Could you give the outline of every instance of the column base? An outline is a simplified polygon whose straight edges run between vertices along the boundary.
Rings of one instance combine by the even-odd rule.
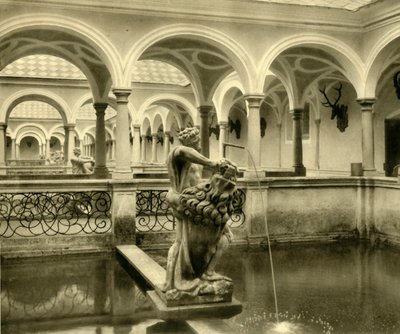
[[[110,173],[107,167],[95,167],[94,172],[95,177],[101,179],[105,179],[110,177]]]
[[[295,176],[306,176],[306,168],[303,166],[294,166],[293,169]]]
[[[243,172],[243,176],[244,178],[253,179],[259,179],[264,177],[265,176],[265,172],[261,170],[257,170],[257,171],[253,169],[250,169]]]
[[[377,176],[378,174],[377,170],[375,169],[363,169],[363,176]]]
[[[133,178],[133,174],[131,170],[130,169],[126,170],[117,170],[116,168],[112,174],[112,179],[117,179],[121,180],[125,179],[131,179]]]

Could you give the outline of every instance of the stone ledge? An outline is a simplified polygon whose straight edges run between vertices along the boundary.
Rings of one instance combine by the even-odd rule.
[[[168,306],[164,303],[155,291],[152,290],[147,292],[148,295],[156,311],[158,317],[163,320],[178,319],[186,320],[187,319],[210,318],[230,318],[242,312],[242,304],[233,298],[231,302],[225,302],[202,304],[195,305],[175,306],[174,307]]]

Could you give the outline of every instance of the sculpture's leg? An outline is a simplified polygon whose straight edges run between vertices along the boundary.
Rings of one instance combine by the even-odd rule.
[[[229,244],[231,241],[231,233],[227,227],[226,226],[226,231],[222,235],[216,247],[216,250],[202,278],[210,281],[217,280],[225,279],[231,281],[231,279],[225,276],[219,274],[215,272],[215,268],[225,250],[228,248]]]
[[[176,226],[176,238],[173,244],[170,248],[168,254],[167,261],[166,278],[163,288],[162,286],[162,291],[166,291],[170,290],[174,288],[174,274],[177,260],[180,247],[182,240],[182,223],[181,221],[177,219]]]

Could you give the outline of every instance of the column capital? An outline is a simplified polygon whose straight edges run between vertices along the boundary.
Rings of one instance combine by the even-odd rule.
[[[228,125],[228,121],[219,121],[218,124],[220,127],[227,127]]]
[[[139,131],[140,131],[140,129],[141,125],[139,124],[133,124],[132,127],[134,130]]]
[[[319,125],[321,123],[321,119],[315,119],[314,121],[316,125]]]
[[[294,108],[290,110],[290,113],[292,113],[293,120],[298,120],[302,119],[302,117],[304,110],[303,108]]]
[[[108,103],[93,103],[93,106],[96,111],[96,115],[101,114],[101,113],[104,114],[107,107],[108,107]]]
[[[115,88],[112,90],[115,96],[116,96],[117,102],[128,102],[128,98],[132,91],[132,89],[130,88]]]
[[[372,111],[373,105],[375,104],[376,100],[377,99],[373,97],[371,98],[360,98],[356,100],[360,105],[361,107],[361,111]]]
[[[65,126],[64,124],[64,129],[69,131],[73,131],[75,128],[75,124],[66,124]]]
[[[164,136],[170,136],[170,131],[164,131]]]
[[[197,108],[200,113],[200,116],[203,117],[207,117],[210,113],[213,107],[214,106],[208,105],[200,105],[202,106],[198,106]]]
[[[244,98],[248,103],[250,108],[260,107],[263,100],[264,100],[265,96],[266,95],[262,94],[255,93],[253,94],[246,94],[243,96]]]
[[[7,124],[5,123],[0,123],[0,130],[5,130],[7,128]]]

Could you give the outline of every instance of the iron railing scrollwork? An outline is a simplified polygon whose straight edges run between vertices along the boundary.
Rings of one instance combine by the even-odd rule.
[[[149,232],[172,231],[175,229],[175,219],[166,201],[167,190],[145,190],[137,192],[136,203],[136,230],[140,232]],[[243,207],[246,199],[245,191],[242,189],[237,189],[237,195],[233,203],[234,210],[229,223],[230,227],[235,228],[243,225],[245,221],[245,215],[243,211]]]
[[[111,231],[112,224],[111,219],[111,196],[108,192],[102,191],[93,191],[91,192],[48,192],[6,193],[0,194],[0,236],[6,238],[17,236],[25,237],[63,235],[90,234],[103,234]]]
[[[167,190],[145,190],[137,192],[136,203],[136,229],[140,232],[146,232],[173,231],[175,228],[175,219],[166,201]]]

